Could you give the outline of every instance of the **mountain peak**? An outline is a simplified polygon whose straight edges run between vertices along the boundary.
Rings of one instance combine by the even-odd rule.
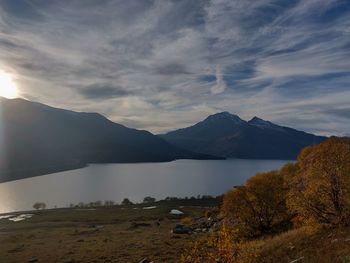
[[[248,124],[256,126],[260,128],[267,128],[282,129],[282,127],[273,123],[269,121],[264,120],[256,116],[254,116],[250,121],[249,119]]]
[[[256,116],[255,116],[250,120],[249,119],[248,123],[253,124],[267,124],[271,123],[271,122],[264,120]]]
[[[225,112],[221,112],[208,116],[205,120],[205,121],[209,121],[214,122],[220,120],[224,120],[233,122],[237,124],[246,122],[243,120],[238,116],[230,113],[226,111]]]
[[[258,159],[271,159],[294,160],[302,148],[325,140],[326,138],[285,127],[277,125],[271,122],[262,119],[256,116],[247,122],[234,115],[227,112],[221,112],[210,116],[206,119],[192,126],[170,132],[161,137],[177,147],[196,152],[229,158]]]

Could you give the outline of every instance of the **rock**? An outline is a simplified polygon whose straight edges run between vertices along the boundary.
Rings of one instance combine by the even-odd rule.
[[[172,209],[170,212],[170,214],[175,215],[182,215],[185,214],[181,211],[176,209]]]
[[[172,233],[177,234],[190,234],[192,231],[192,229],[183,225],[177,224],[179,225],[176,225],[174,229],[173,228]]]
[[[196,233],[202,233],[202,229],[201,228],[197,228],[193,231]]]
[[[37,258],[33,258],[29,260],[28,259],[27,263],[34,263],[39,261]]]
[[[145,259],[143,259],[138,263],[150,263],[147,258],[143,258]]]

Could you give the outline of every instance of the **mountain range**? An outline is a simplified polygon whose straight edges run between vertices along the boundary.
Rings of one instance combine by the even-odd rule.
[[[163,139],[147,131],[132,129],[113,122],[101,115],[96,113],[77,112],[50,107],[46,105],[21,99],[11,99],[0,98],[0,182],[8,181],[82,167],[89,163],[145,162],[156,162],[171,161],[177,159],[218,159],[214,157],[198,153],[193,153],[185,149],[181,149],[168,143]]]
[[[163,134],[159,136],[172,144],[180,148],[199,153],[203,153],[228,158],[259,159],[277,159],[294,160],[302,148],[322,142],[327,137],[318,136],[286,127],[280,126],[268,121],[255,117],[248,121],[243,120],[236,115],[231,114],[227,112],[222,112],[209,116],[204,120],[192,126]]]
[[[51,107],[43,104],[22,99],[6,99],[0,97],[0,182],[13,180],[83,167],[89,163],[153,162],[171,161],[177,159],[218,159],[233,158],[256,159],[295,159],[302,148],[319,143],[327,138],[280,126],[256,117],[247,122],[235,115],[225,112],[215,114],[192,126],[157,136],[147,131],[129,128],[111,121],[98,113],[77,112]]]

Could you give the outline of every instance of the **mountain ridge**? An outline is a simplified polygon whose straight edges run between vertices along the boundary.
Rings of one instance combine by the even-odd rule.
[[[0,133],[0,153],[2,157],[0,161],[0,182],[19,179],[82,167],[89,163],[152,162],[161,162],[179,159],[218,159],[217,157],[191,152],[173,145],[147,131],[133,129],[111,121],[102,115],[97,113],[78,112],[51,107],[43,104],[22,99],[0,99],[0,119],[2,126]]]
[[[278,125],[255,116],[249,121],[242,120],[239,116],[225,112],[221,112],[209,116],[203,120],[191,126],[168,132],[158,136],[179,147],[200,153],[212,154],[223,157],[228,158],[261,159],[286,159],[290,160],[295,159],[301,149],[307,146],[319,143],[327,138],[315,135],[287,127]]]

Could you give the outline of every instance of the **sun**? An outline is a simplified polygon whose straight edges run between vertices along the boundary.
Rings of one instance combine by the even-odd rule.
[[[14,82],[11,75],[5,72],[0,70],[0,96],[3,97],[10,99],[16,98],[18,95],[18,90],[15,83]]]

